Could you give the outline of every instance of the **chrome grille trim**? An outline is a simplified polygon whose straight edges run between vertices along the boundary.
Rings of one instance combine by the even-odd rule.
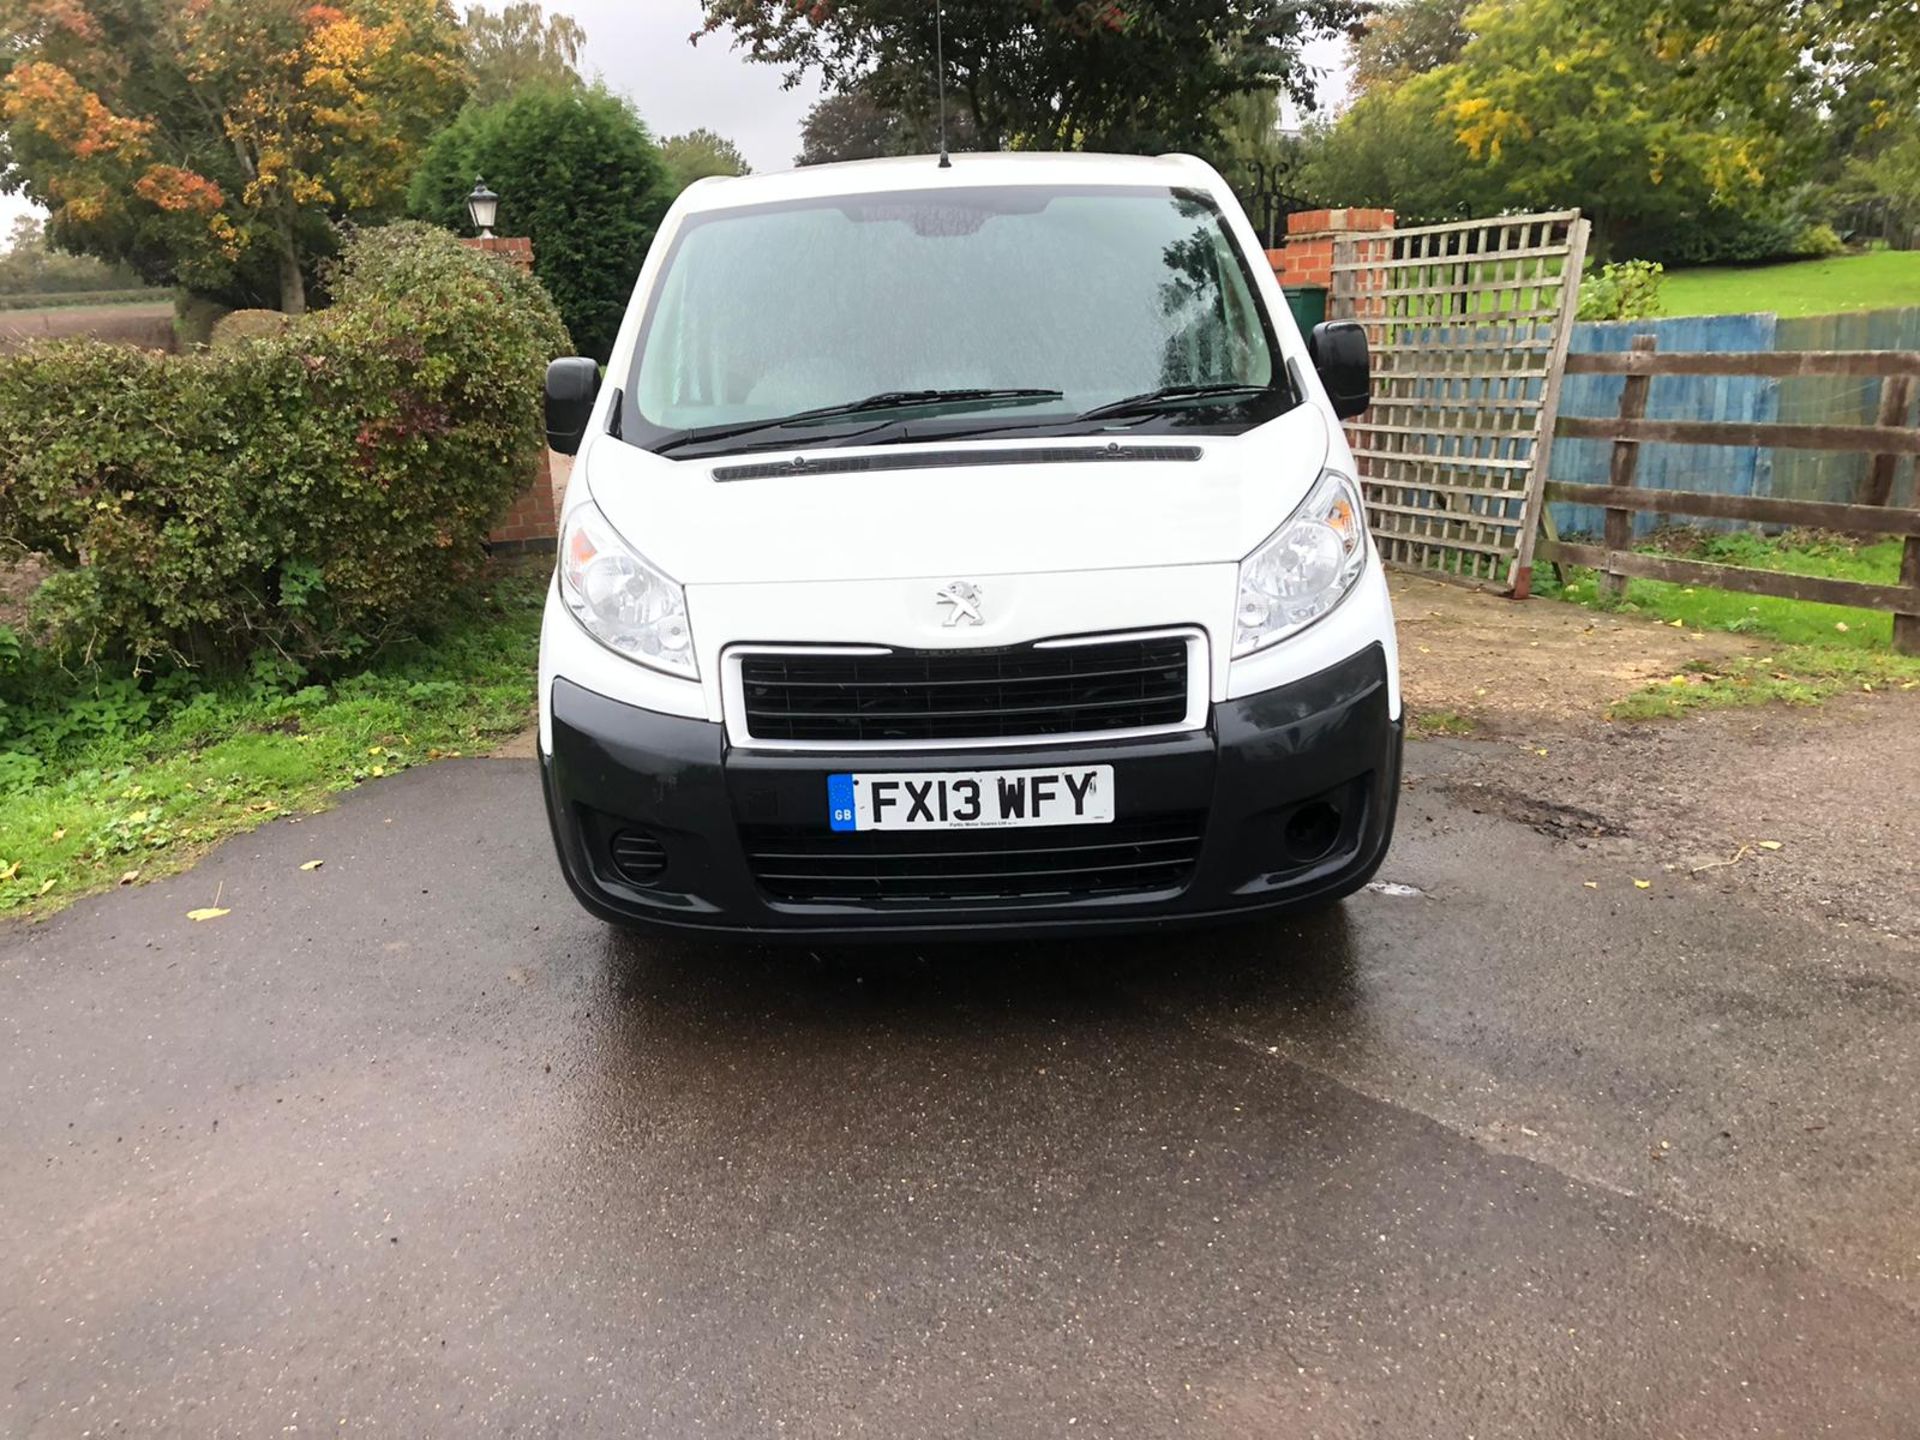
[[[742,661],[752,655],[870,656],[896,653],[908,647],[843,644],[736,644],[722,651],[721,680],[723,714],[729,743],[740,749],[797,753],[931,752],[1083,745],[1188,732],[1206,727],[1210,702],[1210,668],[1206,633],[1197,626],[1171,626],[1158,628],[1015,642],[1036,649],[1066,648],[1175,637],[1186,642],[1186,713],[1176,722],[1163,725],[1046,734],[910,740],[793,740],[753,735],[749,721]],[[977,649],[1003,649],[1009,647],[973,647]]]

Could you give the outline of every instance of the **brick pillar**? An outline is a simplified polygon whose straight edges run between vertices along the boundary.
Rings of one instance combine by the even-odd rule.
[[[464,246],[497,256],[527,273],[533,273],[533,251],[530,238],[488,236],[460,239]]]
[[[554,484],[550,467],[551,454],[543,448],[540,453],[531,482],[514,500],[500,523],[487,539],[495,554],[510,554],[551,551],[557,541],[557,513],[554,495]]]
[[[1288,216],[1286,246],[1266,252],[1269,260],[1283,285],[1332,287],[1335,241],[1357,235],[1392,231],[1395,223],[1393,210],[1370,208],[1340,208],[1300,212]]]
[[[488,537],[494,553],[522,553],[553,549],[557,536],[556,482],[553,470],[551,452],[542,449],[527,487],[516,497],[499,526]],[[533,250],[529,237],[490,237],[462,238],[462,245],[495,256],[529,275],[533,269]]]

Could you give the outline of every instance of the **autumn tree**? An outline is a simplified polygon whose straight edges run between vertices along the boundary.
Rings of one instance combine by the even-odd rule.
[[[582,83],[576,67],[587,38],[585,28],[571,16],[558,14],[548,17],[537,0],[516,0],[495,11],[477,5],[467,8],[463,33],[475,104],[493,105],[524,89],[565,87]]]
[[[1635,232],[1705,225],[1752,210],[1763,198],[1783,157],[1779,139],[1751,113],[1729,103],[1704,116],[1688,100],[1689,79],[1679,61],[1639,34],[1622,34],[1596,15],[1587,0],[1499,0],[1469,14],[1472,38],[1454,65],[1432,72],[1441,89],[1440,117],[1480,174],[1481,187],[1511,207],[1533,209],[1578,205],[1593,219],[1601,255],[1609,254]]]
[[[736,176],[750,173],[751,168],[735,143],[710,129],[698,128],[684,134],[671,137],[661,143],[660,152],[675,195],[699,179],[717,176]]]
[[[1298,55],[1307,39],[1338,31],[1358,13],[1352,0],[1160,0],[1150,5],[1108,0],[945,0],[945,60],[950,101],[968,119],[979,146],[1136,151],[1209,148],[1216,137],[1221,102],[1249,92],[1281,91],[1306,108],[1314,101],[1314,77]],[[754,59],[781,67],[791,81],[815,73],[833,94],[863,93],[883,114],[917,117],[935,113],[935,7],[922,0],[839,0],[832,4],[796,5],[790,0],[703,0],[706,31],[730,33]]]
[[[274,301],[291,313],[305,309],[307,278],[344,219],[381,218],[396,211],[424,142],[460,106],[466,84],[457,24],[445,0],[189,0],[0,0],[0,189],[22,192],[51,211],[53,236],[66,247],[130,264],[151,281]]]
[[[1394,84],[1455,61],[1469,38],[1465,18],[1470,0],[1401,0],[1372,10],[1357,29],[1352,48],[1354,90],[1362,95],[1382,84]]]
[[[1467,12],[1468,39],[1451,62],[1371,86],[1332,127],[1312,136],[1308,170],[1314,189],[1349,204],[1382,204],[1425,219],[1455,214],[1580,207],[1594,223],[1596,252],[1677,261],[1760,258],[1792,252],[1807,224],[1789,202],[1800,171],[1795,151],[1762,109],[1729,90],[1713,105],[1700,104],[1698,69],[1646,27],[1622,25],[1607,0],[1496,0]]]
[[[933,153],[939,145],[938,118],[930,107],[915,114],[885,107],[864,89],[826,95],[807,112],[801,127],[802,148],[794,163],[803,166],[846,161]],[[979,148],[968,111],[952,109],[948,116],[948,141],[951,149],[963,151]]]

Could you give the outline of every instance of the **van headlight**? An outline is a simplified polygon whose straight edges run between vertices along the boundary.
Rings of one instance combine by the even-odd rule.
[[[1355,480],[1331,469],[1323,473],[1307,497],[1285,524],[1240,563],[1233,656],[1247,655],[1294,634],[1331,611],[1344,598],[1364,571],[1368,551],[1364,503]]]
[[[587,631],[611,649],[642,664],[693,680],[698,678],[683,588],[632,550],[614,530],[596,506],[587,501],[569,512],[560,540],[559,578],[561,594],[569,609]]]

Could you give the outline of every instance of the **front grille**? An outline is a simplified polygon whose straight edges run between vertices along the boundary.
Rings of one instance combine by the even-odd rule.
[[[1047,737],[1174,726],[1187,716],[1188,639],[1175,635],[1114,640],[1082,645],[853,655],[825,653],[747,653],[740,662],[747,733],[756,740],[858,743]]]
[[[776,900],[797,903],[933,907],[990,903],[1061,901],[1172,890],[1187,884],[1201,844],[1203,816],[1183,814],[1093,826],[838,834],[794,827],[748,826],[741,830],[751,868],[762,889]]]

